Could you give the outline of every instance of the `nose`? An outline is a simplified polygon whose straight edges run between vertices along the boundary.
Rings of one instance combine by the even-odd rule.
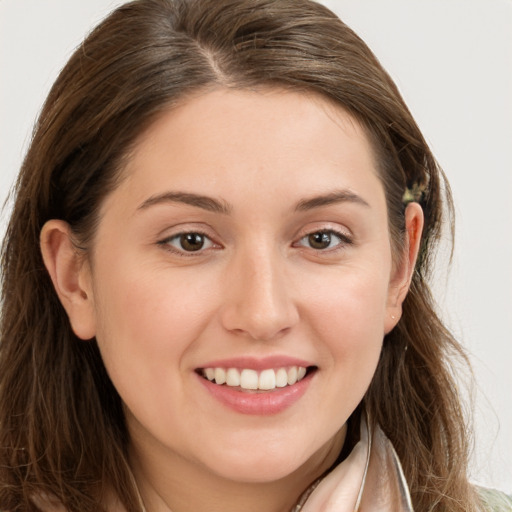
[[[293,297],[292,280],[286,268],[286,261],[271,249],[261,249],[251,255],[241,254],[230,264],[225,286],[226,293],[221,315],[221,320],[225,329],[235,334],[242,335],[257,341],[265,341],[277,339],[292,328],[299,321],[299,313]]]

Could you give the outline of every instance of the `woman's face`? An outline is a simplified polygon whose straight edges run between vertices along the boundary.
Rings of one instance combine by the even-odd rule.
[[[343,440],[345,422],[361,400],[375,372],[384,335],[394,326],[404,274],[392,264],[384,191],[379,180],[369,141],[358,123],[344,111],[315,96],[274,90],[254,91],[215,90],[195,97],[162,116],[141,138],[125,170],[121,184],[104,202],[84,285],[90,306],[89,324],[98,341],[105,366],[126,407],[127,421],[136,451],[240,482],[276,480],[310,464],[319,464],[338,450]]]

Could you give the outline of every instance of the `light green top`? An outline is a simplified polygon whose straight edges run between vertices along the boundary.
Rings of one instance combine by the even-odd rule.
[[[482,505],[484,505],[484,510],[487,512],[512,512],[512,498],[506,494],[500,491],[479,487],[478,492],[482,501]]]

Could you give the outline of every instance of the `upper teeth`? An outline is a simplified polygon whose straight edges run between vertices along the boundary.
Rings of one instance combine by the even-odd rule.
[[[249,390],[270,390],[284,387],[288,385],[292,385],[304,378],[306,371],[305,367],[290,366],[292,367],[273,369],[266,369],[260,372],[252,369],[223,368],[219,367],[213,368],[204,368],[202,371],[203,376],[219,385],[225,384],[232,387],[238,387]]]

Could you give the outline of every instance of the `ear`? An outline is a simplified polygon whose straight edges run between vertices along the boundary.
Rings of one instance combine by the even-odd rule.
[[[396,266],[394,266],[390,282],[388,293],[387,311],[384,328],[385,334],[388,334],[397,324],[402,314],[402,305],[408,292],[414,271],[419,251],[424,222],[423,210],[418,203],[412,202],[407,205],[405,213],[406,238],[400,260]]]
[[[59,220],[50,220],[43,227],[40,238],[40,245],[44,263],[49,273],[58,296],[67,313],[74,333],[80,338],[86,340],[94,338],[96,330],[92,288],[89,264],[73,243],[71,229],[66,222]]]

